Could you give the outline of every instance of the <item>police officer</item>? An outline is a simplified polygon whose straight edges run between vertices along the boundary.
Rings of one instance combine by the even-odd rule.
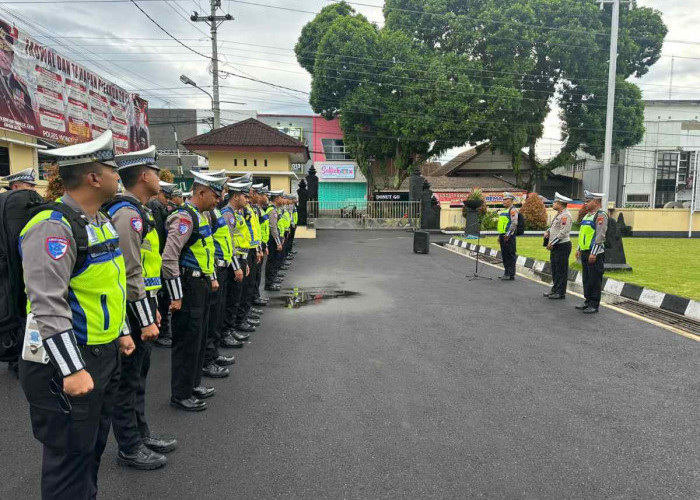
[[[275,209],[270,203],[269,196],[270,192],[268,188],[263,187],[258,194],[258,204],[260,216],[261,236],[261,241],[263,248],[263,260],[260,266],[260,270],[257,274],[256,285],[256,296],[253,302],[254,307],[250,310],[259,315],[263,313],[261,307],[266,307],[270,300],[261,296],[260,289],[262,282],[262,277],[267,274],[267,268],[269,265],[270,247],[269,249],[270,239],[270,213]],[[263,273],[263,266],[265,270]]]
[[[99,208],[116,194],[118,181],[111,130],[92,141],[40,153],[57,162],[66,193],[55,207],[36,214],[20,232],[25,284],[30,307],[30,314],[20,368],[20,380],[29,404],[34,436],[44,445],[41,488],[43,499],[81,500],[96,497],[99,464],[108,438],[114,401],[119,381],[119,354],[130,355],[135,348],[126,323],[126,271],[124,259],[118,247],[119,238],[115,229]],[[50,361],[44,364],[37,352],[43,346],[33,334],[37,330]]]
[[[252,283],[252,296],[251,305],[247,318],[260,321],[263,311],[257,306],[267,306],[267,301],[260,296],[260,287],[265,259],[269,252],[267,248],[267,242],[269,238],[269,227],[268,218],[263,209],[263,205],[267,204],[267,199],[265,195],[266,191],[262,183],[252,184],[250,194],[251,204],[258,222],[260,234],[260,250],[259,255],[260,261],[255,268],[255,272],[254,283]]]
[[[35,172],[33,168],[29,168],[5,177],[0,178],[0,180],[8,183],[8,190],[36,190],[36,185]]]
[[[587,213],[582,220],[579,235],[579,243],[576,258],[581,260],[585,303],[575,307],[587,314],[593,314],[598,312],[601,298],[602,282],[604,271],[606,233],[608,225],[608,214],[601,208],[602,200],[605,194],[584,191],[585,202],[584,207]]]
[[[194,180],[192,197],[170,215],[166,223],[168,234],[163,257],[163,278],[171,300],[173,341],[171,355],[171,406],[186,411],[204,411],[207,405],[201,399],[212,394],[210,388],[194,385],[202,369],[210,308],[210,294],[219,287],[215,272],[214,247],[211,226],[204,213],[214,208],[219,200],[226,180],[212,177],[193,171]]]
[[[504,275],[498,278],[502,280],[515,280],[516,253],[517,249],[516,236],[518,216],[518,212],[513,205],[515,198],[513,194],[506,192],[503,197],[504,208],[499,211],[498,226],[499,240],[504,268]]]
[[[113,430],[118,446],[118,464],[141,470],[152,470],[166,465],[166,458],[163,454],[174,450],[177,446],[176,439],[160,438],[151,434],[145,416],[145,391],[147,374],[150,366],[151,344],[158,336],[160,319],[157,307],[157,294],[161,287],[161,259],[159,237],[154,217],[145,203],[160,190],[155,145],[145,150],[115,156],[124,192],[104,206],[120,236],[119,245],[125,260],[127,283],[127,316],[132,338],[136,347],[134,353],[122,361],[121,376],[113,417]]]
[[[289,254],[289,246],[292,221],[292,216],[289,207],[289,195],[284,194],[282,197],[280,219],[282,226],[284,238],[282,256],[277,270],[276,279],[276,284],[281,284],[286,275],[285,271],[287,271],[290,267],[291,260]]]
[[[265,291],[280,291],[280,280],[277,279],[277,275],[283,256],[284,236],[284,226],[280,217],[283,191],[270,191],[269,199],[275,207],[269,212],[270,234],[268,249],[269,249],[269,255],[265,275]]]
[[[571,199],[561,195],[557,192],[553,203],[553,207],[557,212],[550,227],[545,233],[545,237],[547,241],[547,249],[550,250],[550,260],[553,280],[550,292],[545,292],[544,296],[554,300],[565,299],[568,280],[569,259],[571,252],[570,232],[572,225],[572,217],[568,210],[567,206]]]
[[[248,249],[248,255],[246,261],[249,268],[249,272],[245,277],[243,283],[243,289],[236,316],[236,320],[235,329],[239,332],[243,332],[252,333],[256,327],[260,325],[260,319],[250,316],[250,312],[255,295],[254,291],[256,282],[255,277],[262,260],[261,231],[257,212],[253,209],[250,198],[247,205],[241,209],[241,213],[245,222],[247,229],[243,231],[243,235],[244,239],[240,247]],[[255,198],[254,191],[251,191],[252,184],[249,185],[249,196],[251,195]]]
[[[227,204],[221,211],[229,229],[233,244],[235,259],[233,264],[227,271],[227,289],[221,343],[222,347],[240,348],[244,346],[243,342],[249,338],[249,333],[256,329],[251,325],[243,325],[245,331],[238,331],[236,324],[236,320],[238,309],[243,291],[244,280],[250,271],[247,261],[249,250],[246,245],[245,234],[249,231],[241,212],[247,204],[251,184],[247,182],[227,183],[229,194],[229,199]]]
[[[289,254],[293,256],[297,253],[293,248],[295,238],[296,228],[298,224],[298,207],[297,209],[298,202],[298,198],[295,196],[291,196],[291,202],[290,206],[292,214],[292,228],[290,236]]]

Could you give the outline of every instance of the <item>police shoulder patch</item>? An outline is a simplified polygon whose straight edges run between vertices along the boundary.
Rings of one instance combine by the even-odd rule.
[[[599,215],[596,222],[598,225],[602,225],[605,219],[606,218],[602,215]]]
[[[182,235],[186,234],[189,230],[192,224],[188,219],[180,218],[178,228],[178,232]]]
[[[567,217],[565,216],[563,216],[561,220],[562,225],[563,224],[566,224],[567,222]]]
[[[57,261],[63,258],[67,254],[68,250],[70,244],[68,239],[64,237],[47,237],[45,244],[46,251],[53,260]]]
[[[133,230],[139,233],[141,233],[143,229],[143,222],[141,218],[139,217],[134,217],[130,219],[130,224]]]

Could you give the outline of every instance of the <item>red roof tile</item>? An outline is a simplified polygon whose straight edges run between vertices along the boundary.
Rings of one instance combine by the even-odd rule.
[[[212,146],[218,149],[243,147],[244,148],[279,148],[285,151],[294,151],[303,152],[307,149],[304,144],[272,127],[252,118],[211,131],[204,134],[184,140],[182,144],[191,149],[201,150]]]

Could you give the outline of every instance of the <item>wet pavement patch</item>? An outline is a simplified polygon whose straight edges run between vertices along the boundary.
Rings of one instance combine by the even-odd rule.
[[[341,299],[354,297],[359,295],[359,292],[330,288],[293,288],[284,290],[283,295],[271,297],[270,305],[292,309],[297,309],[307,305],[319,305],[328,300],[335,299]]]

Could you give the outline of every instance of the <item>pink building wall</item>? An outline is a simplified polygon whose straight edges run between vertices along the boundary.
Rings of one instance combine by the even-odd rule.
[[[325,155],[323,152],[323,146],[321,140],[329,138],[338,139],[342,139],[343,135],[338,118],[329,121],[322,117],[318,116],[313,116],[313,133],[312,158],[314,163],[320,161],[326,161]]]

